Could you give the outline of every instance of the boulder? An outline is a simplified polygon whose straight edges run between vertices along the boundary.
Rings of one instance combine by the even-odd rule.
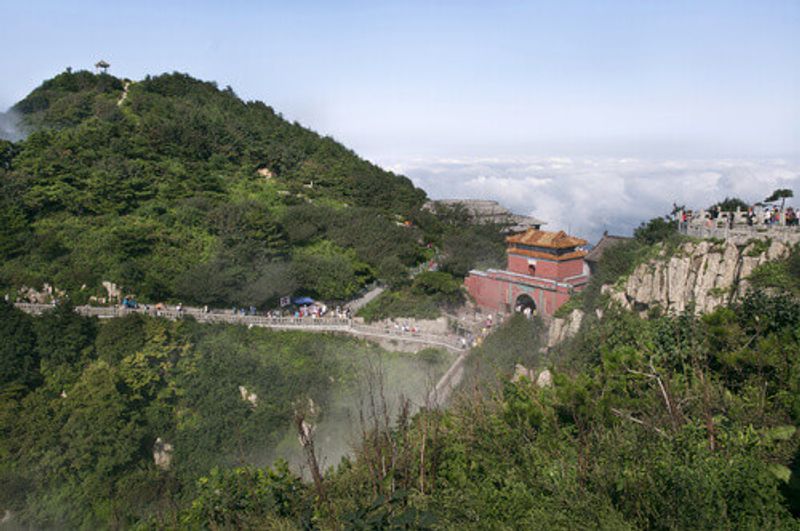
[[[541,388],[547,388],[552,387],[553,382],[552,381],[552,375],[549,370],[545,369],[545,370],[541,372],[538,376],[536,380],[536,385]]]
[[[522,377],[526,378],[534,383],[536,375],[534,370],[527,368],[521,364],[516,364],[514,374],[512,377],[512,382],[518,382]]]
[[[579,309],[575,309],[564,318],[553,318],[550,323],[548,330],[547,348],[551,348],[559,344],[565,340],[576,335],[580,328],[585,313]]]
[[[122,293],[120,288],[116,284],[109,281],[103,281],[102,285],[106,291],[109,301],[117,301],[121,300]]]
[[[241,385],[238,387],[242,400],[246,401],[250,403],[251,407],[256,408],[258,401],[258,395],[254,392],[249,392],[246,387]]]
[[[153,452],[153,457],[156,467],[163,470],[168,470],[171,466],[173,450],[173,447],[170,443],[164,442],[159,436],[154,443]]]

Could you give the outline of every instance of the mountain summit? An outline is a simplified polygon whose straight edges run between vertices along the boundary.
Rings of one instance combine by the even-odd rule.
[[[0,140],[0,255],[0,286],[7,289],[53,283],[72,294],[91,293],[106,279],[150,298],[180,298],[208,303],[261,303],[277,295],[277,284],[332,298],[346,298],[369,279],[381,275],[381,267],[411,266],[418,258],[417,235],[398,224],[423,205],[427,197],[406,178],[390,173],[364,160],[338,142],[287,120],[261,101],[243,101],[231,90],[178,73],[149,76],[140,81],[123,80],[104,73],[66,71],[43,83],[11,109],[29,135],[17,144]],[[320,278],[333,270],[343,277],[329,280],[336,289],[323,289]],[[271,286],[253,297],[253,285]]]

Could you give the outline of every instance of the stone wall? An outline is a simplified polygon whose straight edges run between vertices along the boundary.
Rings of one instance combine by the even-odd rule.
[[[703,224],[680,224],[679,229],[682,234],[692,237],[706,239],[723,239],[741,246],[754,239],[769,239],[788,244],[795,244],[800,243],[800,230],[793,226],[744,226],[738,225],[731,228],[727,225]]]

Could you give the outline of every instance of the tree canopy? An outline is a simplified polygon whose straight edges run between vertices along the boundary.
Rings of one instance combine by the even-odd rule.
[[[78,303],[101,293],[100,282],[108,280],[148,301],[168,299],[199,303],[236,304],[245,299],[263,304],[286,292],[262,289],[253,297],[246,288],[272,278],[277,270],[300,274],[287,280],[286,289],[317,290],[302,275],[303,267],[291,265],[292,257],[306,257],[301,247],[330,243],[356,249],[347,267],[357,270],[367,263],[370,273],[358,276],[356,290],[374,275],[382,275],[381,264],[391,259],[408,267],[421,258],[418,229],[400,224],[421,207],[426,195],[406,178],[378,168],[330,138],[288,121],[264,103],[243,101],[230,90],[177,73],[151,76],[137,82],[83,71],[66,71],[43,83],[12,108],[30,134],[19,143],[0,143],[0,287],[7,291],[26,286],[41,287],[45,281],[67,291]],[[208,291],[196,289],[200,280],[209,279]]]

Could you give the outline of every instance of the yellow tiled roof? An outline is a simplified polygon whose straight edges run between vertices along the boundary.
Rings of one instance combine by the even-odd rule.
[[[568,235],[564,231],[552,232],[533,229],[526,230],[526,232],[505,238],[509,244],[516,244],[558,249],[571,248],[586,245],[588,241]]]

